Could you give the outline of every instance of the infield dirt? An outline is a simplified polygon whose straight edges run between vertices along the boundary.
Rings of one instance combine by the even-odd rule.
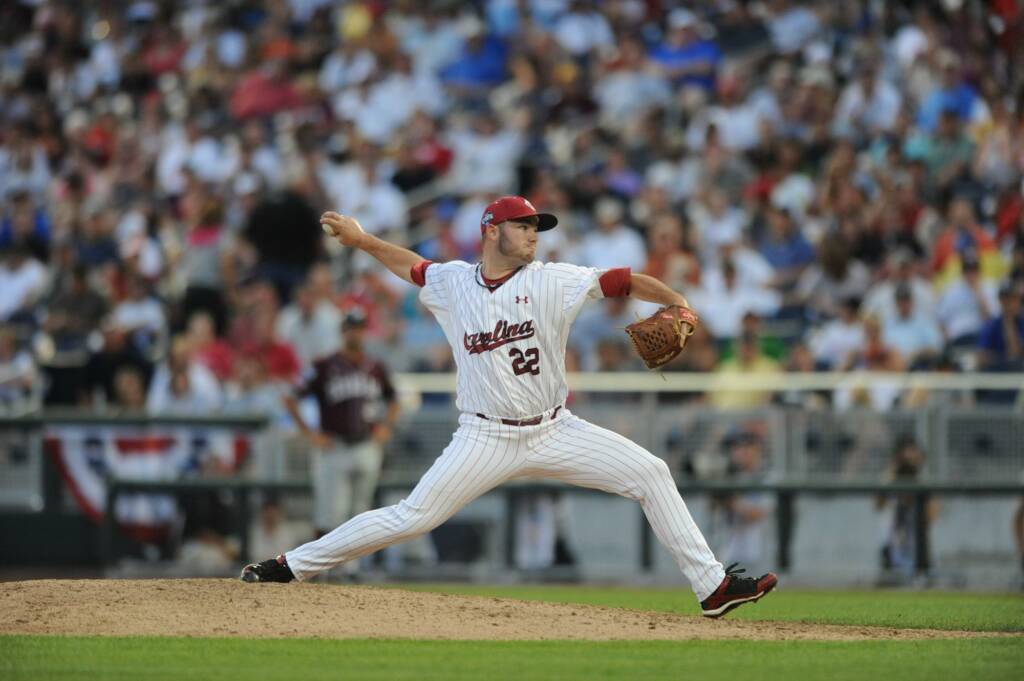
[[[1001,635],[970,632],[734,620],[709,620],[693,616],[604,607],[407,591],[395,589],[317,584],[248,584],[226,579],[184,579],[176,580],[40,580],[0,583],[0,634],[141,635],[211,637],[241,637],[386,638],[472,640],[706,640],[715,639],[848,641],[889,639],[908,640],[960,638]],[[680,590],[680,608],[688,594]]]

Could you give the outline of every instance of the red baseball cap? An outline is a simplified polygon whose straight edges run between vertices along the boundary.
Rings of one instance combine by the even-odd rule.
[[[557,225],[558,221],[554,215],[546,213],[538,213],[530,201],[520,196],[505,196],[495,200],[485,208],[481,221],[481,234],[490,225],[496,225],[506,221],[528,217],[538,217],[538,231],[545,231],[553,228]]]

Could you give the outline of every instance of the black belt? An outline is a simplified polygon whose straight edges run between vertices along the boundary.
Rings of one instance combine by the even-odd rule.
[[[528,419],[521,420],[502,418],[499,419],[490,417],[480,413],[474,414],[480,418],[486,420],[499,420],[502,424],[507,425],[520,427],[527,426],[532,426],[540,424],[544,419],[544,414]],[[561,404],[553,410],[549,418],[553,420],[562,408]]]

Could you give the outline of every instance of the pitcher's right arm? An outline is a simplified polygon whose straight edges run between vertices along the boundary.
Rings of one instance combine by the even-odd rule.
[[[322,215],[320,222],[324,230],[333,236],[343,245],[363,250],[376,259],[397,276],[410,283],[418,283],[413,278],[413,267],[424,261],[422,257],[407,249],[397,246],[366,233],[355,218],[328,211]]]

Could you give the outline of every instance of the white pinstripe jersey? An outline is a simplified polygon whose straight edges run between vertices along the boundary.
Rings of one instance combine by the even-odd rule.
[[[420,292],[420,300],[431,310],[442,327],[452,348],[457,368],[456,407],[463,412],[517,419],[541,414],[565,403],[568,393],[565,371],[565,351],[570,327],[586,300],[604,297],[599,279],[604,270],[559,263],[531,262],[493,291],[481,285],[479,266],[460,261],[430,264],[425,270],[425,284]]]

